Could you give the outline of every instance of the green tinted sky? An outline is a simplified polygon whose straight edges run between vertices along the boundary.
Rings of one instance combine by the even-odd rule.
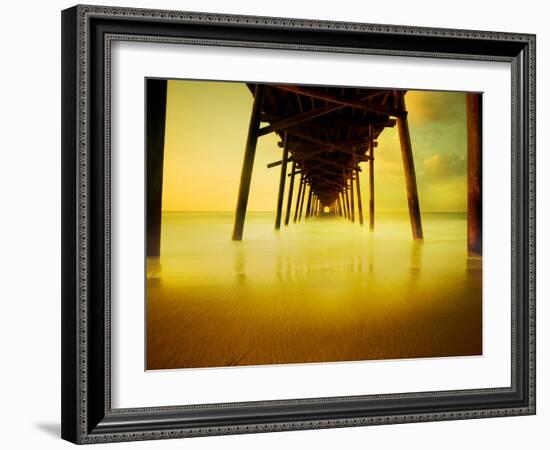
[[[164,171],[163,210],[202,211],[231,211],[235,208],[247,130],[252,104],[252,95],[243,83],[214,82],[171,80],[168,85],[167,115]],[[409,91],[406,98],[421,211],[466,211],[466,125],[465,98],[464,93]],[[384,130],[379,139],[375,154],[376,207],[378,211],[408,211],[397,127]],[[259,138],[248,206],[250,211],[270,211],[275,210],[280,168],[267,169],[266,164],[280,159],[281,152],[274,134]],[[363,196],[368,192],[368,176],[363,176],[361,180]],[[367,164],[363,163],[364,174],[367,170]]]

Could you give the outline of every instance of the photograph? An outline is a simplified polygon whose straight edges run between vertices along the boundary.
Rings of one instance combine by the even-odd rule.
[[[59,105],[61,114],[44,113],[31,134],[27,114],[14,114],[22,125],[11,148],[51,132],[54,117],[60,122],[61,158],[46,158],[62,166],[45,172],[51,181],[60,173],[61,266],[46,264],[61,269],[61,307],[36,306],[57,316],[32,315],[52,328],[60,354],[49,373],[61,393],[60,437],[75,444],[167,440],[210,436],[225,447],[268,447],[341,446],[354,441],[436,448],[442,441],[460,448],[483,445],[516,448],[537,442],[545,418],[537,415],[537,357],[536,208],[537,80],[537,34],[547,33],[542,18],[527,7],[495,18],[493,5],[462,5],[440,21],[441,7],[398,1],[392,9],[321,4],[261,7],[240,10],[233,5],[138,5],[63,5],[60,28],[45,20],[60,50],[61,84],[53,71],[44,71],[46,93],[62,94],[38,105]],[[31,201],[19,202],[35,219],[7,221],[18,227],[35,226],[43,182]],[[28,360],[42,368],[47,366],[20,351],[8,361]],[[8,184],[25,189],[27,177],[8,169],[18,179]],[[25,259],[21,239],[11,239]],[[26,165],[43,172],[46,163]],[[32,79],[37,72],[22,60]],[[12,89],[21,106],[21,89]],[[43,143],[31,146],[45,154]],[[30,47],[20,54],[38,54]]]
[[[482,93],[432,90],[385,86],[331,86],[181,79],[145,78],[146,189],[145,238],[145,370],[209,368],[427,358],[483,356],[482,161]]]

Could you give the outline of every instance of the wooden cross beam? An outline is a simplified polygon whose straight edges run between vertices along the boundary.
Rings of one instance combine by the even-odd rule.
[[[323,180],[316,183],[313,185],[317,188],[328,185],[329,186],[333,186],[336,188],[340,189],[343,187],[344,183],[344,181],[341,182],[343,183],[337,183],[337,182],[326,179],[323,179]]]
[[[305,170],[310,171],[315,171],[319,170],[325,173],[336,176],[341,177],[343,176],[341,171],[340,170],[332,169],[331,166],[327,167],[326,167],[325,163],[319,163],[311,165],[306,165],[305,162],[307,161],[304,161],[301,163]]]
[[[347,170],[351,167],[350,166],[345,164],[340,163],[321,156],[302,155],[294,154],[293,159],[297,161],[306,160],[313,160],[337,167],[342,169]]]
[[[287,130],[287,133],[308,142],[291,142],[290,144],[291,152],[301,147],[301,148],[308,149],[306,148],[318,149],[318,147],[325,147],[319,150],[320,153],[325,152],[327,148],[331,150],[351,155],[358,154],[352,147],[361,151],[367,151],[367,142],[368,136],[364,136],[350,140],[341,143],[315,138],[309,135],[292,130]],[[378,146],[377,142],[374,142],[376,148]]]
[[[344,107],[343,105],[328,105],[289,117],[266,127],[260,128],[259,135],[261,136],[286,128],[290,127],[309,120],[335,111]]]
[[[384,128],[391,128],[395,127],[396,123],[396,119],[390,119],[379,121],[374,122],[367,120],[350,120],[339,118],[327,118],[326,120],[322,120],[308,121],[302,125],[306,126],[316,126],[337,127],[341,126],[358,127],[365,128],[372,124],[376,129],[381,131]]]
[[[346,98],[313,88],[293,85],[274,85],[273,87],[289,92],[293,92],[302,95],[339,104],[341,105],[376,113],[397,116],[402,116],[402,110],[380,105],[374,105],[367,101],[363,101],[351,98]]]
[[[282,160],[278,160],[280,161],[277,161],[267,164],[267,168],[271,168],[276,167],[282,164]],[[324,149],[320,149],[316,147],[315,148],[311,153],[311,155],[321,154],[327,151]],[[287,161],[288,162],[292,162],[294,161],[292,157],[289,157]],[[295,148],[293,151],[296,150]]]
[[[351,105],[340,102],[333,102],[333,103],[298,114],[278,121],[260,129],[259,136],[261,136],[300,124],[342,109]],[[352,98],[347,101],[357,102],[358,104],[362,104],[380,93],[375,93],[367,96]],[[264,120],[268,121],[269,117],[266,117]],[[281,85],[276,87],[282,89]],[[389,126],[393,126],[396,124],[393,120],[394,124]]]
[[[347,154],[353,154],[353,150],[349,148],[344,145],[319,139],[303,133],[293,130],[287,130],[287,133],[294,136],[327,148]]]
[[[282,160],[278,160],[280,161],[277,161],[267,164],[267,168],[271,168],[279,166],[284,162]],[[288,157],[287,162],[293,162],[293,159]]]

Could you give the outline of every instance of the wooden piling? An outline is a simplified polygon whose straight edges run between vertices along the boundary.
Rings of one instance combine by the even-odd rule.
[[[369,161],[369,228],[371,231],[374,230],[375,224],[375,202],[374,195],[375,197],[374,188],[374,127],[371,125],[369,125],[369,141],[368,145],[370,158]]]
[[[162,204],[163,170],[167,89],[167,80],[153,79],[148,79],[146,86],[146,125],[147,129],[146,148],[147,176],[147,209],[146,218],[147,240],[147,257],[160,257]]]
[[[482,94],[466,94],[467,124],[467,183],[468,187],[467,210],[467,232],[468,252],[470,256],[482,256]]]
[[[350,205],[349,190],[346,182],[346,187],[344,192],[346,204],[346,208],[348,213],[348,220],[352,221],[351,220],[351,212]]]
[[[397,122],[401,148],[407,192],[408,203],[413,239],[423,239],[423,234],[420,211],[415,171],[407,114],[404,97],[404,93],[399,93],[402,112],[397,117]]]
[[[276,213],[275,228],[277,230],[279,230],[281,225],[282,210],[284,197],[284,191],[287,172],[288,150],[287,132],[284,133],[283,154],[281,168],[278,196]]]
[[[304,181],[304,185],[300,205],[299,217],[298,220],[301,221],[302,217],[303,208],[305,199],[305,192],[307,188],[307,181]]]
[[[360,184],[359,171],[356,171],[356,190],[358,210],[359,222],[362,227],[364,223],[362,204],[361,192],[360,188]]]
[[[305,217],[308,218],[310,217],[311,205],[312,198],[313,194],[312,186],[310,185],[309,184],[309,189],[308,200],[306,209],[306,213]]]
[[[245,219],[251,179],[260,123],[260,115],[263,102],[264,86],[258,83],[255,90],[253,105],[249,127],[242,169],[233,233],[232,239],[238,241],[242,240]]]
[[[351,222],[354,223],[355,221],[355,214],[354,195],[354,190],[353,186],[354,182],[353,175],[353,171],[354,170],[350,171],[350,193],[351,213]]]
[[[285,226],[288,226],[290,218],[292,202],[294,183],[296,168],[296,164],[293,160],[292,164],[289,189],[287,201],[287,206],[285,218]]]
[[[347,206],[346,198],[345,194],[345,190],[340,193],[340,194],[342,198],[342,202],[344,214],[344,218],[347,219],[348,219],[349,216]]]
[[[303,174],[301,174],[300,177],[300,181],[298,195],[297,197],[293,221],[295,224],[298,218],[299,206],[300,208],[301,200],[303,195],[304,179]]]

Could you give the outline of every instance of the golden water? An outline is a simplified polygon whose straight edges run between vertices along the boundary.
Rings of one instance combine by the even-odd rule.
[[[482,315],[481,288],[481,261],[468,258],[466,250],[466,219],[464,214],[423,213],[425,242],[412,242],[408,214],[377,214],[376,231],[338,218],[317,218],[284,227],[278,233],[273,230],[274,213],[247,213],[243,242],[231,242],[233,213],[165,212],[163,216],[161,258],[147,260],[147,369],[156,369],[315,362],[473,355],[481,354]]]

